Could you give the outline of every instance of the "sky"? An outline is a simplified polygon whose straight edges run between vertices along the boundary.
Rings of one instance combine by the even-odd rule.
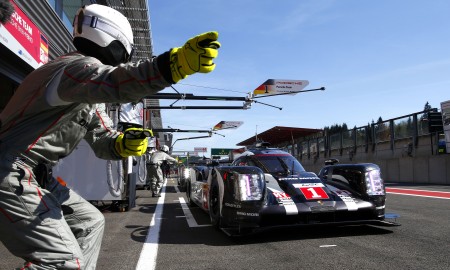
[[[444,0],[279,0],[149,0],[150,20],[154,55],[158,55],[174,47],[182,46],[189,38],[208,31],[218,31],[221,44],[214,71],[207,74],[194,74],[172,86],[180,93],[188,93],[200,96],[235,96],[244,97],[268,79],[309,80],[309,85],[305,89],[323,87],[327,90],[256,99],[262,102],[282,108],[282,110],[254,102],[249,110],[161,110],[163,126],[172,128],[209,130],[220,121],[244,121],[243,125],[236,129],[223,130],[206,139],[179,140],[173,145],[174,151],[193,151],[195,147],[208,148],[204,156],[209,156],[210,148],[239,148],[236,144],[276,126],[322,129],[326,126],[346,123],[348,127],[361,127],[380,117],[384,120],[422,111],[427,101],[434,108],[440,108],[440,103],[450,99],[450,1]],[[241,106],[243,102],[179,101],[174,106]],[[200,135],[193,133],[174,133],[174,140]],[[175,100],[160,100],[162,106],[169,106]],[[161,93],[176,93],[172,88],[167,88]]]

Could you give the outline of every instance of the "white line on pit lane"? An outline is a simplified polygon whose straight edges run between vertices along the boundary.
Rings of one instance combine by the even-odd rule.
[[[179,200],[173,200],[175,201],[179,201],[182,207],[183,213],[184,211],[185,216],[176,216],[176,218],[180,218],[185,217],[188,223],[189,227],[204,227],[211,226],[211,224],[199,225],[196,221],[192,214],[183,197],[179,197]],[[177,186],[174,186],[175,189],[177,193],[180,193],[180,191]]]
[[[337,245],[322,245],[319,247],[326,247],[324,248],[333,247],[337,247]]]
[[[183,211],[186,217],[186,220],[190,228],[191,227],[204,227],[211,226],[211,224],[199,225],[196,221],[192,214],[183,197],[179,197],[179,200]]]
[[[156,208],[151,221],[145,242],[142,249],[136,268],[136,270],[154,270],[156,267],[156,263],[158,247],[160,230],[161,226],[165,195],[166,181],[163,185],[161,192],[161,197],[158,199]]]

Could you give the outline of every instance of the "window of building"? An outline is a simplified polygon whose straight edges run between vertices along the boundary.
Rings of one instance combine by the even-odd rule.
[[[94,0],[47,0],[52,8],[54,9],[56,13],[60,18],[63,23],[67,29],[72,33],[73,29],[72,25],[74,17],[79,8],[84,5],[88,5],[97,2]]]

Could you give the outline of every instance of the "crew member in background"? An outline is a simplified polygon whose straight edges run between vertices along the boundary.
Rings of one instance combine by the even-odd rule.
[[[150,162],[153,153],[156,152],[157,146],[156,140],[155,140],[153,136],[153,139],[151,143],[149,142],[147,146],[147,150],[145,155],[146,167],[146,174],[147,172],[146,179],[146,184],[144,185],[144,189],[151,190],[151,183],[152,175],[150,171],[151,169],[151,165],[154,165]]]
[[[162,162],[161,168],[163,175],[164,181],[166,181],[170,174],[170,165],[166,160]]]
[[[106,114],[95,105],[99,103],[119,103],[136,102],[146,96],[154,94],[196,72],[208,73],[215,68],[213,61],[218,52],[217,32],[208,32],[189,39],[183,47],[173,48],[157,57],[137,62],[130,62],[133,52],[133,34],[131,26],[126,17],[119,12],[107,6],[93,4],[80,8],[74,20],[74,35],[73,42],[78,51],[60,57],[38,68],[26,77],[0,115],[0,240],[11,253],[26,260],[22,269],[95,269],[101,245],[104,228],[104,218],[100,211],[73,191],[52,177],[51,168],[62,158],[69,155],[84,137],[99,158],[119,160],[125,157],[142,155],[146,150],[148,131],[141,128],[128,129],[122,133],[111,129]]]
[[[164,179],[162,167],[163,162],[165,161],[170,164],[176,164],[179,162],[175,158],[171,157],[168,153],[170,148],[166,145],[163,145],[160,150],[152,153],[149,159],[147,159],[147,164],[148,178],[150,182],[150,189],[152,193],[152,197],[160,197],[161,188],[164,182]]]
[[[140,102],[132,102],[128,103],[120,104],[119,109],[119,116],[118,129],[121,130],[121,131],[131,127],[143,127],[143,114],[144,106],[143,101],[138,101]]]
[[[142,100],[138,102],[133,102],[121,104],[118,105],[118,116],[117,130],[122,132],[127,129],[132,127],[137,128],[143,128],[143,109],[144,105]],[[135,156],[132,157],[132,165],[135,166],[139,163],[137,161],[144,162],[145,155],[139,157]],[[127,166],[128,159],[124,159],[125,163],[124,167],[126,168]]]

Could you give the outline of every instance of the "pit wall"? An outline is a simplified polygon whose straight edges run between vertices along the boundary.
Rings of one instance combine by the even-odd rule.
[[[325,161],[331,158],[336,158],[342,163],[375,163],[380,167],[383,179],[387,182],[396,183],[438,184],[450,185],[450,154],[440,154],[433,140],[428,136],[418,137],[418,145],[412,148],[409,140],[400,141],[396,141],[392,148],[390,142],[380,143],[374,146],[362,146],[349,149],[333,150],[326,154],[322,152],[309,158],[300,156],[296,156],[306,170],[318,173],[323,166]]]

